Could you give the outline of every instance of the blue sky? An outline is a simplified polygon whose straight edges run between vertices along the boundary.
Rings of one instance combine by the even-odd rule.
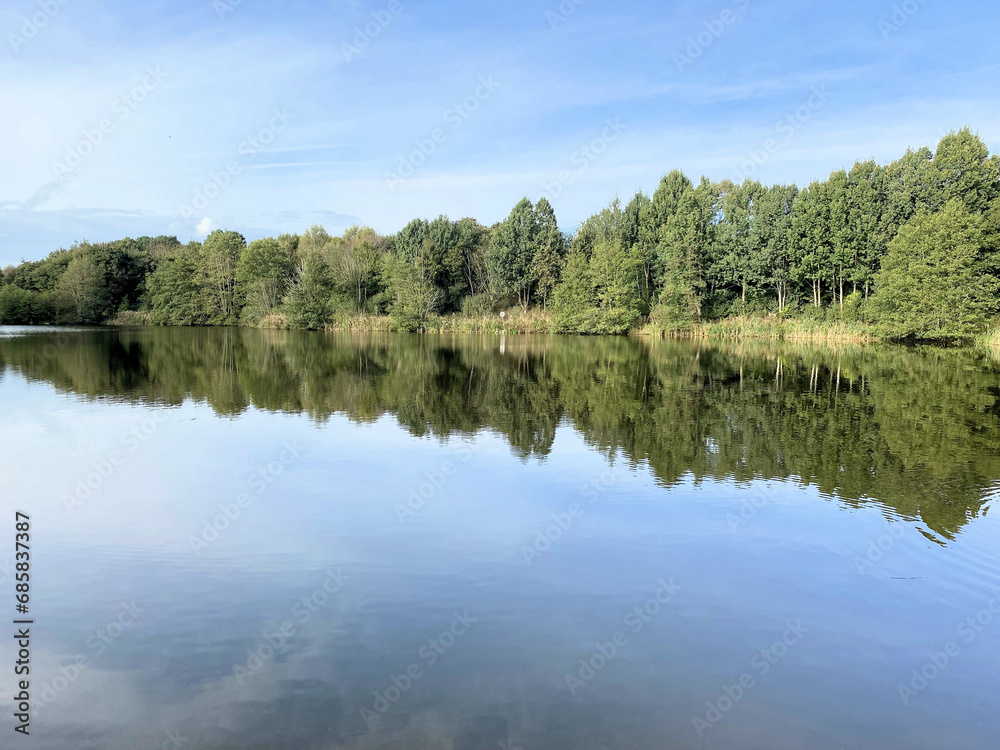
[[[389,234],[414,217],[474,216],[487,225],[502,219],[519,198],[549,194],[562,227],[569,230],[614,198],[654,189],[661,175],[674,167],[716,180],[750,174],[763,181],[807,183],[864,157],[888,162],[909,147],[935,144],[946,131],[969,124],[995,151],[1000,143],[1000,46],[996,42],[1000,8],[984,2],[779,2],[736,0],[684,3],[589,0],[488,3],[385,1],[156,0],[145,2],[70,0],[12,1],[0,8],[0,175],[0,265],[39,257],[75,241],[169,233],[187,242],[216,227],[237,229],[249,238],[323,224],[333,233],[359,222]]]

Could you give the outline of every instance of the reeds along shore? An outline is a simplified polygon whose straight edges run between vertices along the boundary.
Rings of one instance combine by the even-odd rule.
[[[863,323],[839,322],[822,322],[766,316],[740,316],[666,329],[647,323],[630,332],[638,336],[743,340],[778,340],[853,343],[872,343],[883,340],[872,327]],[[459,314],[429,316],[422,329],[425,333],[505,334],[518,335],[559,333],[553,316],[547,311],[534,309],[526,311],[516,308],[504,313],[503,318],[498,314],[478,316]],[[351,332],[396,332],[400,328],[391,316],[356,314],[335,319],[325,330]],[[129,311],[121,313],[109,321],[109,325],[123,326],[152,325],[152,317],[147,313]],[[259,328],[287,329],[291,327],[285,315],[273,314],[264,319]],[[1000,348],[1000,329],[981,340],[983,344]]]

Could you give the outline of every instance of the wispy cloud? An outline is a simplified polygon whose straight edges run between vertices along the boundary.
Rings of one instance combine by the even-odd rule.
[[[837,97],[754,175],[768,182],[809,182],[860,158],[895,159],[907,146],[933,145],[943,130],[969,124],[994,146],[1000,141],[1000,107],[991,95],[1000,65],[1000,50],[991,38],[1000,10],[977,0],[960,13],[930,2],[886,40],[877,24],[892,8],[853,0],[834,6],[750,3],[696,62],[679,73],[671,55],[732,2],[703,5],[586,0],[553,29],[546,17],[546,6],[524,0],[472,10],[451,0],[406,3],[358,57],[346,61],[340,49],[381,5],[377,3],[304,3],[281,7],[243,1],[221,20],[210,4],[139,6],[116,0],[66,5],[32,44],[16,52],[0,50],[0,98],[17,104],[0,113],[0,258],[36,257],[78,239],[169,232],[190,240],[202,218],[246,233],[301,230],[312,223],[328,223],[332,229],[360,222],[391,233],[416,216],[473,215],[488,224],[500,219],[523,194],[532,198],[602,121],[616,117],[629,124],[627,133],[554,201],[561,225],[570,228],[612,198],[654,188],[661,174],[673,167],[719,179],[731,176],[732,166],[816,86],[828,84]],[[177,222],[176,210],[277,106],[295,112],[296,120],[195,221]],[[483,108],[436,149],[433,158],[394,192],[387,190],[384,175],[463,98],[478,75],[493,75],[501,85]],[[52,169],[152,66],[161,65],[171,74],[70,176],[60,180]],[[19,2],[0,11],[0,31],[16,28],[31,3]]]

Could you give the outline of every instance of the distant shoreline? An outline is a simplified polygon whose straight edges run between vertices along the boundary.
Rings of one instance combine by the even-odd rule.
[[[858,322],[832,321],[814,321],[801,318],[762,315],[758,316],[734,316],[717,320],[697,322],[684,327],[669,329],[660,328],[650,321],[627,331],[629,336],[740,341],[783,341],[803,343],[876,344],[883,343],[908,344],[931,344],[971,348],[982,347],[1000,349],[1000,329],[970,339],[960,340],[902,340],[880,335],[872,325]],[[560,330],[549,312],[538,310],[523,311],[513,310],[504,315],[474,316],[459,313],[430,316],[419,333],[433,334],[552,335],[568,335],[591,336],[591,333]],[[397,333],[404,332],[389,315],[372,315],[357,314],[338,318],[321,330],[329,332],[374,332]],[[150,314],[141,312],[125,312],[108,321],[104,325],[115,327],[154,326]],[[291,326],[284,316],[272,315],[260,325],[242,327],[270,330],[308,330]]]

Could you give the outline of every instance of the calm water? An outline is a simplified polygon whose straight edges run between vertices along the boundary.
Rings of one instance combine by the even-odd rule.
[[[620,339],[362,336],[228,330],[32,330],[0,328],[0,469],[3,477],[0,616],[12,614],[13,510],[31,512],[33,569],[32,737],[11,739],[13,641],[0,640],[3,745],[82,750],[323,748],[562,749],[727,748],[767,749],[996,748],[1000,737],[1000,528],[989,508],[1000,495],[1000,364],[963,351],[698,344]]]

